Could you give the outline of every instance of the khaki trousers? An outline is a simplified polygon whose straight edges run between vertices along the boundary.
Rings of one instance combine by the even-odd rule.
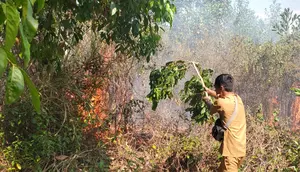
[[[218,172],[238,172],[239,167],[240,167],[244,159],[244,157],[223,157],[221,161],[221,163],[218,169]]]

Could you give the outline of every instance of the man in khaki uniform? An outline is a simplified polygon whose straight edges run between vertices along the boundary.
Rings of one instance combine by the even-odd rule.
[[[246,155],[246,120],[244,107],[243,103],[241,99],[238,95],[233,92],[233,85],[234,81],[232,76],[228,74],[222,74],[217,77],[215,81],[215,91],[206,88],[207,93],[211,96],[215,97],[215,101],[212,105],[211,99],[208,97],[204,98],[207,104],[210,108],[211,114],[218,113],[222,122],[224,127],[226,128],[225,125],[228,121],[233,113],[235,108],[235,100],[237,100],[237,110],[236,115],[227,129],[224,133],[224,138],[221,145],[220,149],[220,153],[223,155],[222,159],[221,164],[218,171],[223,172],[238,172],[238,169],[241,165],[243,160]]]

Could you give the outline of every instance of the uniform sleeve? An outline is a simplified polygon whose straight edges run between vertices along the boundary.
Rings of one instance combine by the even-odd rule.
[[[222,103],[220,99],[218,99],[220,98],[216,99],[214,103],[212,105],[210,109],[210,114],[212,115],[218,112],[221,112],[222,110],[222,106],[221,105]]]

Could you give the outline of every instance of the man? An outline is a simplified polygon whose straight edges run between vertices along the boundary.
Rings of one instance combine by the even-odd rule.
[[[216,91],[206,88],[206,92],[211,96],[215,98],[214,105],[211,101],[210,97],[205,97],[206,104],[210,107],[210,114],[219,113],[224,129],[225,125],[233,114],[236,106],[236,115],[229,126],[224,133],[224,138],[220,148],[220,152],[223,156],[218,171],[223,172],[238,172],[238,169],[242,163],[243,160],[246,155],[246,120],[244,107],[243,103],[241,99],[238,95],[233,92],[233,88],[234,80],[232,76],[228,74],[221,74],[216,78],[214,86]],[[236,104],[235,100],[237,100],[237,107]]]

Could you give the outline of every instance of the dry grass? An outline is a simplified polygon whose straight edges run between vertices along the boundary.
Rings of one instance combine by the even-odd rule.
[[[112,158],[111,171],[213,171],[218,167],[219,163],[220,154],[218,153],[219,143],[213,140],[210,133],[212,125],[208,124],[200,125],[196,124],[194,125],[190,123],[190,128],[182,129],[175,124],[169,123],[158,117],[153,118],[142,128],[136,128],[131,132],[126,134],[120,135],[110,152]],[[292,140],[298,140],[293,135],[286,130],[285,126],[281,126],[271,127],[267,122],[259,120],[256,116],[247,115],[247,156],[241,170],[246,171],[271,171],[292,168],[291,162],[288,156],[288,151],[291,147],[287,146],[288,142],[292,142]]]

